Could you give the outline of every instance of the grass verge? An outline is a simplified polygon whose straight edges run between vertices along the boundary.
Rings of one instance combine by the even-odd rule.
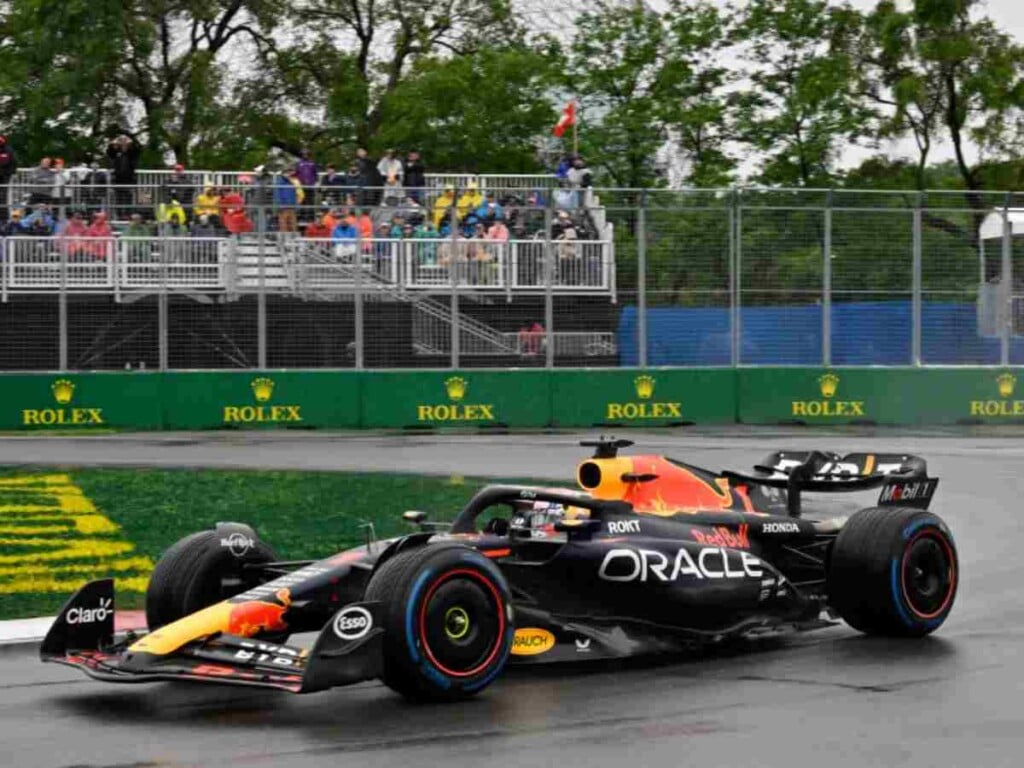
[[[394,536],[410,529],[399,517],[405,509],[424,509],[435,520],[450,519],[481,485],[498,478],[466,478],[377,473],[129,469],[18,470],[0,479],[0,564],[0,619],[55,614],[76,585],[114,569],[127,572],[124,582],[135,587],[119,590],[118,608],[141,608],[146,574],[164,550],[180,537],[225,520],[252,524],[283,559],[319,558],[364,541],[363,524],[372,522],[378,537]],[[67,551],[75,542],[80,550]]]

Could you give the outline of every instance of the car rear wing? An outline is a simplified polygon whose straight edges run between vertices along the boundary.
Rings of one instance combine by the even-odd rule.
[[[891,505],[926,507],[934,493],[938,480],[928,477],[926,461],[920,457],[908,454],[884,453],[851,453],[844,456],[829,452],[815,451],[781,451],[773,453],[754,466],[756,474],[747,474],[730,471],[722,472],[733,483],[746,483],[787,490],[787,511],[794,517],[800,516],[801,496],[804,491],[824,493],[854,492],[878,488],[882,489],[878,502],[880,506]]]

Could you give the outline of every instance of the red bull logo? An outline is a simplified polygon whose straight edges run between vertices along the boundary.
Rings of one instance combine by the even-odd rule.
[[[252,636],[260,632],[279,631],[287,629],[287,623],[282,619],[291,604],[290,589],[285,588],[277,591],[275,595],[278,602],[273,602],[258,600],[243,602],[232,606],[228,619],[226,633],[246,637]]]

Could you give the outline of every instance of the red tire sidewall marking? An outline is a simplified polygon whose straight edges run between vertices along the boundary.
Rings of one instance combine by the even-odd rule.
[[[497,656],[501,647],[501,642],[505,632],[504,602],[498,589],[491,579],[476,570],[464,568],[447,572],[437,579],[431,586],[420,605],[419,628],[420,639],[425,655],[434,666],[444,674],[454,678],[467,678],[472,677],[487,669]],[[440,586],[456,576],[466,576],[483,584],[490,592],[494,600],[499,623],[493,647],[485,660],[469,671],[461,672],[450,670],[437,661],[426,639],[426,613],[431,597]]]
[[[946,537],[937,529],[926,528],[917,532],[905,547],[901,561],[900,570],[901,588],[904,601],[917,618],[925,620],[933,619],[942,614],[949,606],[956,589],[957,581],[957,561],[951,545]],[[909,596],[906,583],[906,565],[909,554],[914,544],[920,539],[926,537],[937,541],[945,551],[949,565],[950,575],[950,580],[946,595],[941,605],[936,611],[926,614],[918,610]]]

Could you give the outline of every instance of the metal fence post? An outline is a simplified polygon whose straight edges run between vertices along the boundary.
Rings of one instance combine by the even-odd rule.
[[[742,361],[742,246],[743,242],[742,191],[734,188],[733,193],[735,231],[734,246],[735,260],[732,268],[731,283],[733,289],[732,302],[733,309],[732,338],[733,345],[732,356],[733,367],[738,367]]]
[[[550,369],[554,367],[555,357],[555,339],[553,297],[553,281],[556,272],[554,250],[551,238],[553,222],[553,195],[549,195],[546,201],[544,223],[545,230],[544,241],[545,315],[544,325],[545,331],[545,366]]]
[[[265,217],[261,215],[260,219],[258,250],[258,284],[257,307],[257,337],[258,369],[267,369],[267,333],[266,300],[265,254],[266,222]],[[238,236],[235,236],[236,247],[238,242]]]
[[[736,289],[737,238],[736,227],[736,215],[737,209],[735,188],[731,191],[728,209],[728,263],[729,297],[730,337],[730,364],[735,368],[739,363],[739,350],[738,337],[736,332],[738,312]]]
[[[912,262],[912,365],[917,366],[922,366],[922,216],[923,196],[919,193],[916,197],[915,207],[913,211]]]
[[[452,203],[450,208],[451,252],[449,260],[450,282],[451,291],[450,300],[450,366],[453,370],[458,368],[460,359],[460,338],[459,305],[457,292],[459,263],[458,224],[457,204],[458,196],[453,194]]]
[[[360,371],[365,367],[364,348],[365,331],[364,326],[363,277],[363,273],[361,261],[364,243],[361,229],[358,228],[356,253],[353,259],[353,265],[355,269],[355,294],[353,298],[355,358],[355,368]]]
[[[831,264],[832,242],[832,216],[833,192],[830,188],[826,194],[826,203],[824,213],[823,271],[822,327],[822,364],[827,367],[831,365],[831,314],[832,272]]]
[[[161,371],[169,369],[168,324],[168,305],[169,301],[167,279],[167,243],[165,237],[160,244],[161,262],[160,266],[161,282],[161,289],[158,295],[158,353],[159,361],[158,366]]]
[[[1010,364],[1010,346],[1013,322],[1013,298],[1012,249],[1012,229],[1009,214],[1010,200],[1008,194],[1004,200],[1003,215],[1002,256],[1001,301],[1004,313],[1004,321],[1001,336],[1000,365],[1005,366]]]
[[[68,268],[68,258],[67,249],[62,243],[59,249],[61,261],[59,301],[59,369],[63,372],[68,370],[69,357],[68,340],[67,272]]]
[[[638,266],[637,270],[638,294],[638,320],[637,327],[638,361],[640,368],[646,368],[648,363],[647,346],[646,266],[647,247],[646,238],[646,206],[647,198],[646,191],[642,191],[640,197],[640,204],[637,213],[637,250]]]

